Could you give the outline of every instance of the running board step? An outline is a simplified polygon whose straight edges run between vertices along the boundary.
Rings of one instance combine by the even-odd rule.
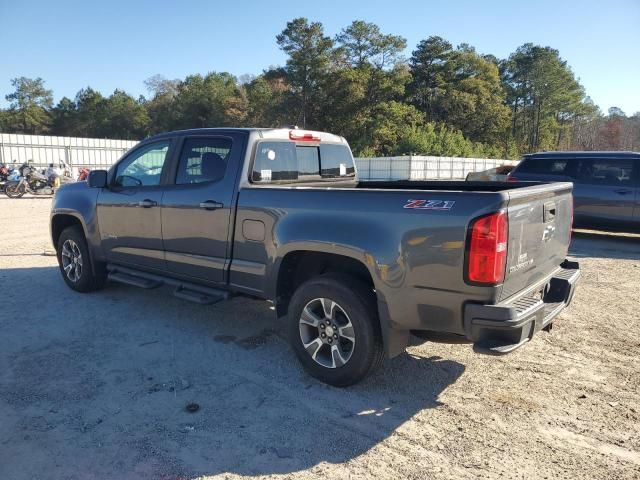
[[[206,293],[179,286],[173,292],[174,296],[185,300],[204,305],[216,303],[228,299],[228,293],[223,291],[218,292],[212,289],[211,292]]]
[[[163,284],[160,281],[120,272],[116,271],[112,271],[108,275],[109,280],[118,282],[142,288],[147,289],[151,289],[159,287]]]
[[[170,285],[176,288],[173,293],[176,297],[203,305],[216,303],[227,299],[231,296],[228,291],[180,280],[166,276],[158,275],[112,264],[107,264],[108,275],[108,279],[119,282],[147,289],[155,288],[165,285]]]

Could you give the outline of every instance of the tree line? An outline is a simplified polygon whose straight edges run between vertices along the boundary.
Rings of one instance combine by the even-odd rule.
[[[325,34],[323,24],[296,17],[276,38],[277,45],[287,56],[286,65],[267,69],[257,76],[212,72],[174,80],[157,75],[144,82],[150,95],[135,98],[119,88],[108,97],[89,87],[80,90],[73,99],[65,97],[54,105],[52,92],[41,78],[16,78],[11,81],[14,91],[6,96],[10,108],[0,110],[0,132],[107,138],[140,139],[153,133],[184,128],[238,126],[273,127],[295,124],[305,128],[330,131],[345,136],[358,156],[418,154],[515,158],[524,153],[541,150],[592,149],[640,150],[640,112],[630,116],[613,106],[605,116],[591,100],[558,50],[529,43],[523,45],[505,59],[479,53],[469,44],[454,45],[437,35],[420,41],[408,59],[402,56],[408,44],[402,36],[383,33],[376,24],[355,20],[333,38]]]

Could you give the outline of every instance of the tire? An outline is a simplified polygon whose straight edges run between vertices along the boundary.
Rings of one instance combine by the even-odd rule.
[[[357,279],[346,275],[329,273],[311,279],[304,283],[295,291],[288,308],[288,332],[291,345],[304,368],[310,375],[325,383],[338,387],[345,387],[359,382],[381,366],[384,356],[384,351],[374,292]],[[329,337],[333,337],[333,342],[329,344]]]
[[[7,184],[5,187],[5,194],[10,198],[19,198],[21,197],[25,194],[26,190],[23,185],[22,188],[19,188],[19,183],[15,182],[17,183]]]
[[[60,271],[65,282],[70,288],[78,292],[85,293],[101,289],[105,284],[107,275],[103,264],[96,262],[94,272],[94,266],[91,261],[84,233],[80,226],[72,226],[65,229],[59,236],[56,248],[57,255]]]

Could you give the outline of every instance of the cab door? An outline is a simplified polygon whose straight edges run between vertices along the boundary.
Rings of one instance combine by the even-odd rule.
[[[115,171],[111,172],[109,186],[100,191],[97,201],[97,213],[101,239],[106,258],[110,262],[160,270],[166,270],[163,248],[161,222],[161,206],[164,186],[163,178],[172,143],[171,139],[166,139],[141,145],[129,153],[114,167]]]
[[[170,181],[163,196],[161,208],[163,239],[168,272],[212,283],[222,283],[226,281],[226,272],[231,253],[231,225],[235,206],[234,194],[237,174],[241,164],[246,140],[246,134],[236,132],[228,134],[193,136],[185,137],[181,143],[179,156],[170,176]]]
[[[634,161],[630,158],[584,158],[579,160],[574,183],[574,206],[575,222],[577,226],[581,225],[594,228],[622,228],[629,225],[633,222],[636,188],[634,174]]]

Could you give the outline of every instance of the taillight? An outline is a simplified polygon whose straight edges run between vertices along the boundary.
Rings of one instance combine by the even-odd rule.
[[[507,250],[508,226],[508,217],[506,212],[503,211],[481,217],[473,221],[469,239],[470,243],[468,253],[467,278],[470,282],[491,285],[500,284],[504,279]]]
[[[507,178],[507,182],[517,182],[520,180],[517,177],[510,175]]]

